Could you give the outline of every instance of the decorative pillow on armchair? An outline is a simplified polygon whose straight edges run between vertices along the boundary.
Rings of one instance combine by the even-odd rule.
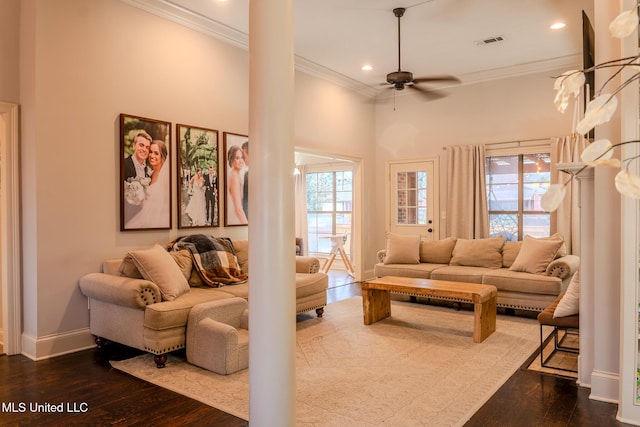
[[[384,260],[384,264],[416,264],[420,263],[420,235],[404,235],[392,233],[387,233],[386,250],[386,255]]]
[[[512,271],[526,272],[536,274],[544,274],[550,262],[554,260],[558,251],[564,243],[562,239],[536,238],[526,235],[519,253],[515,260],[509,269]]]

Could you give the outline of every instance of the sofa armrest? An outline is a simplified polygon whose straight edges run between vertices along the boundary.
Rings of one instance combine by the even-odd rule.
[[[580,263],[580,258],[575,255],[567,255],[556,259],[549,264],[546,271],[546,275],[549,276],[557,277],[564,280],[564,279],[572,277],[574,273],[578,270]]]
[[[102,273],[91,273],[82,277],[79,281],[79,285],[82,292],[87,297],[121,306],[144,309],[148,305],[160,302],[162,301],[160,291],[156,284],[150,281],[142,279],[134,279],[122,276],[118,276]]]
[[[386,256],[386,249],[382,249],[377,252],[377,258],[379,263],[384,263],[384,260]]]
[[[318,258],[306,256],[296,256],[296,273],[304,273],[313,274],[318,272],[320,268],[320,263]]]

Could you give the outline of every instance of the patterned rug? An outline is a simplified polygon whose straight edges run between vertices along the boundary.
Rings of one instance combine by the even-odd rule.
[[[496,331],[482,343],[472,343],[473,313],[469,311],[454,311],[448,308],[393,301],[391,317],[369,326],[363,325],[361,296],[333,303],[326,307],[324,318],[310,317],[297,323],[296,373],[297,383],[296,426],[455,426],[464,424],[521,365],[535,352],[539,344],[538,321],[531,319],[498,315]],[[192,366],[179,356],[170,356],[165,369],[156,369],[151,355],[144,355],[111,364],[116,368],[142,379],[187,396],[244,419],[248,419],[248,370],[224,376]]]

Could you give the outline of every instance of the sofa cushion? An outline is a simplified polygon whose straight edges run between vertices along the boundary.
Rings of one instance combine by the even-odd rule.
[[[213,288],[206,286],[191,288],[190,292],[186,293],[171,301],[165,301],[147,306],[144,315],[144,327],[157,330],[162,330],[186,326],[191,308],[200,303],[234,297],[234,295],[222,291],[223,288]]]
[[[506,241],[502,249],[502,255],[503,259],[502,264],[503,267],[507,268],[511,267],[517,256],[521,248],[523,241]]]
[[[519,253],[512,265],[509,267],[511,271],[519,271],[537,274],[544,274],[550,262],[554,260],[558,251],[563,244],[563,240],[557,239],[546,239],[548,238],[539,239],[526,235]]]
[[[227,285],[220,287],[219,289],[224,292],[233,295],[237,297],[241,297],[248,300],[249,296],[249,281],[248,281],[241,284]]]
[[[537,294],[557,296],[561,293],[562,280],[557,277],[530,274],[530,273],[510,271],[510,269],[502,268],[488,271],[483,276],[482,284],[493,285],[498,289],[499,295],[501,291],[509,291],[524,294]]]
[[[432,264],[428,263],[412,264],[387,264],[379,263],[374,266],[374,273],[375,277],[394,276],[409,277],[413,277],[427,279],[431,278],[431,272],[440,268],[447,267],[449,264]]]
[[[425,240],[420,243],[420,263],[449,264],[452,256],[452,253],[456,243],[456,239],[450,238],[446,238],[441,240]]]
[[[498,237],[482,239],[457,239],[453,252],[450,264],[456,266],[471,266],[489,268],[498,268],[502,267],[502,248],[504,244],[504,236],[498,236]]]
[[[296,273],[296,299],[307,297],[316,294],[321,293],[328,288],[328,276],[323,273],[306,274],[304,273]]]
[[[418,264],[420,261],[420,235],[404,235],[386,232],[386,256],[384,262],[386,264]]]
[[[145,279],[151,281],[157,285],[160,290],[163,299],[169,301],[173,300],[179,296],[188,292],[190,288],[186,278],[171,255],[161,246],[157,244],[150,249],[128,252],[131,258],[139,271]]]
[[[579,299],[580,287],[579,270],[574,274],[566,291],[558,303],[554,311],[553,316],[554,318],[574,315],[579,313]]]
[[[493,270],[483,267],[455,266],[450,265],[434,270],[431,274],[431,279],[471,283],[482,283],[482,279],[483,275]]]

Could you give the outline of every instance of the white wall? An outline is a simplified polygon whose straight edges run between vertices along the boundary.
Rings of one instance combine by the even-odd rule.
[[[449,96],[433,101],[426,102],[418,95],[401,95],[396,97],[394,112],[392,99],[376,104],[376,169],[382,171],[389,160],[440,158],[440,210],[445,210],[446,191],[446,154],[443,148],[450,145],[480,144],[561,136],[569,133],[571,128],[571,114],[560,114],[554,107],[553,75],[561,74],[565,69],[554,72],[509,78],[470,85],[461,85],[447,90]],[[384,247],[385,214],[384,175],[377,173],[376,226],[375,245],[379,248]],[[441,237],[444,237],[445,221],[440,220]]]
[[[84,274],[99,270],[102,259],[122,256],[130,249],[147,247],[156,242],[165,243],[189,230],[178,230],[175,211],[172,231],[119,232],[119,143],[118,114],[125,113],[172,122],[175,140],[175,123],[206,127],[229,132],[244,133],[248,132],[248,52],[132,7],[117,0],[27,0],[22,2],[21,55],[23,69],[21,82],[23,171],[24,277],[25,312],[23,350],[33,357],[44,357],[86,344],[88,317],[86,299],[79,291],[77,281]],[[298,73],[296,87],[296,146],[328,148],[338,153],[355,154],[373,160],[372,148],[374,111],[372,106],[361,102],[355,94]],[[239,238],[246,237],[247,227],[232,227],[196,231]],[[314,119],[333,124],[336,111],[342,111],[344,122],[339,126],[314,126]],[[174,140],[170,149],[172,161],[174,207],[176,198],[175,171],[175,144]],[[64,343],[55,341],[60,334],[67,334]]]

